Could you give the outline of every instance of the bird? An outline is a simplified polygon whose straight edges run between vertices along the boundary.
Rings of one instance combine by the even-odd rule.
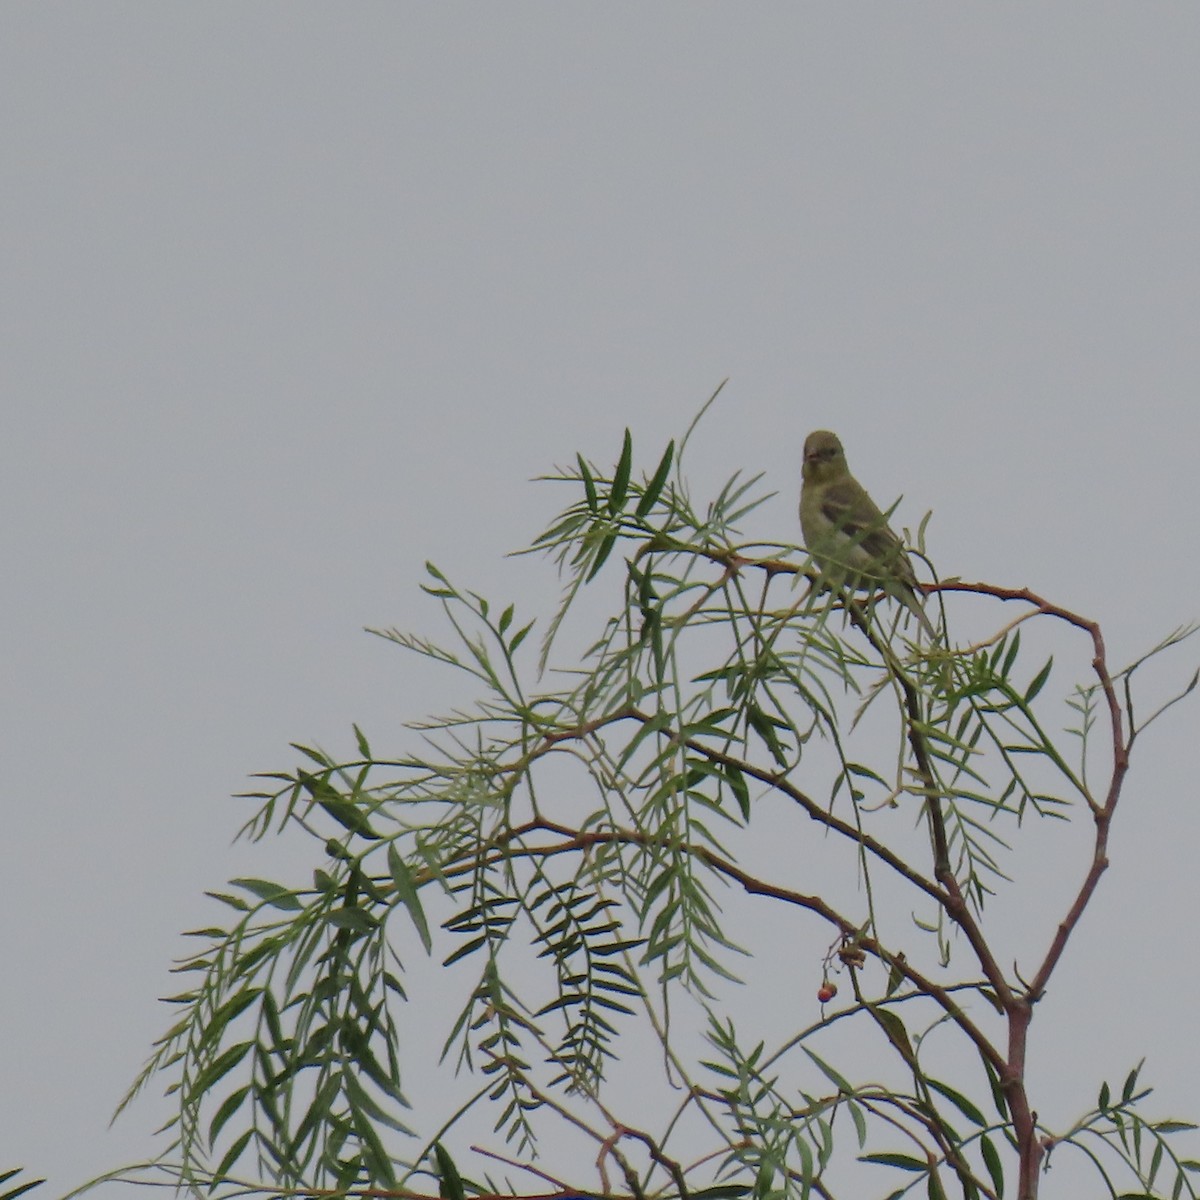
[[[828,430],[810,432],[804,443],[799,517],[806,547],[829,586],[854,590],[880,588],[906,606],[918,619],[931,639],[936,639],[936,632],[918,597],[914,570],[901,542],[874,501],[851,474],[840,439]]]

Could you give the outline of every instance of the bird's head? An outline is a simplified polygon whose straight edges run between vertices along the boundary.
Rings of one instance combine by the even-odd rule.
[[[830,431],[818,430],[809,434],[804,443],[802,472],[804,480],[818,483],[841,476],[848,471],[844,450],[838,437]]]

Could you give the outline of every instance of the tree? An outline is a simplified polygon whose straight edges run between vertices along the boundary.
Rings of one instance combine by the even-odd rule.
[[[736,529],[762,501],[758,480],[735,475],[707,505],[695,504],[680,464],[691,431],[640,475],[629,433],[610,472],[583,458],[549,478],[571,489],[571,502],[530,548],[557,560],[567,588],[535,655],[534,623],[455,584],[431,564],[425,591],[440,604],[454,639],[447,645],[390,629],[382,637],[464,675],[480,693],[473,706],[415,725],[414,750],[379,758],[361,730],[349,761],[300,745],[305,766],[267,776],[245,836],[300,829],[317,843],[311,883],[240,879],[215,895],[228,921],[192,932],[177,1015],[127,1097],[161,1076],[179,1101],[165,1158],[105,1178],[164,1179],[213,1194],[569,1195],[702,1198],[882,1195],[1034,1198],[1050,1154],[1081,1150],[1110,1194],[1194,1196],[1197,1165],[1174,1148],[1190,1124],[1146,1117],[1139,1068],[1097,1096],[1066,1131],[1041,1126],[1029,1082],[1031,1021],[1108,864],[1110,831],[1135,743],[1198,679],[1136,721],[1134,680],[1143,664],[1193,633],[1181,628],[1122,671],[1110,668],[1099,626],[1028,591],[948,579],[927,588],[950,633],[929,644],[909,640],[904,611],[883,598],[829,593],[792,544],[740,543]],[[1058,828],[1090,844],[1089,861],[1064,902],[1009,955],[1001,953],[987,907],[1027,847]],[[566,672],[551,670],[588,588],[620,588],[620,605]],[[1030,665],[1021,639],[1035,622],[1088,672],[1060,704],[1047,699],[1054,657]],[[960,646],[956,626],[989,629]]]

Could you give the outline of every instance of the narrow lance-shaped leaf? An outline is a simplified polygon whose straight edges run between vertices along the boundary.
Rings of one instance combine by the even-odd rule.
[[[980,1138],[980,1150],[997,1196],[1001,1200],[1004,1195],[1004,1174],[998,1151],[990,1138],[983,1134]]]
[[[290,889],[268,880],[249,878],[240,878],[229,881],[231,885],[250,892],[273,906],[284,910],[295,911],[302,908],[301,903]]]
[[[39,1186],[46,1181],[43,1177],[28,1181],[0,1194],[0,1200],[13,1200]],[[17,1176],[23,1168],[17,1168],[0,1175],[0,1185]]]
[[[348,830],[367,840],[378,840],[379,836],[371,827],[366,817],[357,806],[340,795],[325,779],[300,770],[297,774],[301,784],[310,794],[318,805],[324,810],[339,824]]]
[[[928,1170],[928,1165],[925,1161],[906,1154],[890,1152],[879,1152],[859,1156],[859,1162],[870,1163],[891,1167],[901,1170],[916,1173],[923,1173]]]
[[[632,439],[630,429],[625,430],[622,452],[614,475],[610,492],[608,508],[611,515],[615,515],[622,509],[627,492],[632,466]]]
[[[221,1180],[229,1170],[237,1161],[245,1150],[255,1131],[253,1127],[247,1129],[235,1140],[221,1160],[213,1176],[214,1180]]]
[[[221,1078],[238,1064],[252,1047],[253,1043],[249,1041],[244,1041],[229,1048],[209,1065],[200,1075],[189,1090],[196,1096],[204,1094]]]
[[[427,953],[432,950],[432,940],[428,924],[412,874],[397,851],[394,844],[388,846],[388,866],[397,894],[405,906]]]
[[[942,1082],[930,1078],[926,1080],[930,1087],[943,1095],[949,1100],[973,1123],[982,1127],[986,1127],[987,1121],[977,1107],[966,1097],[960,1092]]]
[[[580,477],[584,485],[588,508],[593,513],[597,513],[599,506],[595,483],[588,465],[582,456],[577,453],[577,459],[580,472]]]
[[[1052,655],[1031,682],[1025,692],[1024,699],[1026,704],[1030,704],[1042,689],[1050,676],[1054,660]]]
[[[209,1134],[209,1143],[211,1147],[215,1144],[221,1130],[227,1122],[241,1106],[251,1090],[251,1085],[245,1085],[231,1093],[220,1106],[210,1123]]]
[[[584,581],[589,583],[598,573],[608,558],[617,539],[617,532],[610,532],[603,537],[598,548],[595,553],[595,557]]]
[[[433,1148],[436,1161],[439,1184],[439,1195],[445,1200],[465,1200],[465,1188],[456,1164],[440,1142],[436,1142]]]
[[[645,490],[636,508],[636,516],[640,519],[645,517],[653,507],[662,491],[668,477],[674,458],[674,441],[672,440],[668,445],[652,478]]]

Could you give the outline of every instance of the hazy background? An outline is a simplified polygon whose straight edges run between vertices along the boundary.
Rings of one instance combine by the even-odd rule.
[[[180,932],[216,915],[200,893],[237,873],[300,879],[311,869],[286,846],[231,847],[250,773],[294,766],[293,739],[348,753],[353,721],[384,751],[412,745],[400,724],[439,707],[447,685],[361,627],[437,628],[435,608],[416,591],[428,557],[465,584],[545,613],[557,594],[547,567],[502,558],[541,529],[564,497],[528,479],[582,452],[611,464],[626,425],[649,466],[724,378],[730,381],[690,448],[698,494],[744,468],[781,493],[753,518],[748,538],[795,540],[799,445],[812,427],[836,428],[861,479],[910,526],[934,509],[928,540],[942,572],[1035,589],[1103,621],[1117,664],[1200,612],[1196,522],[1200,319],[1200,9],[1192,5],[857,6],[10,3],[0,9],[0,442],[4,805],[0,922],[0,1164],[49,1175],[55,1190],[152,1151],[163,1105],[143,1102],[109,1130],[111,1110],[167,1022]],[[1034,1024],[1042,1119],[1064,1125],[1145,1053],[1160,1113],[1200,1116],[1195,1086],[1197,707],[1181,708],[1140,744],[1102,890]],[[1041,948],[1058,913],[1024,892],[1014,934]],[[1051,684],[1064,696],[1088,668],[1084,645]],[[1181,684],[1199,657],[1191,646],[1161,677]]]

